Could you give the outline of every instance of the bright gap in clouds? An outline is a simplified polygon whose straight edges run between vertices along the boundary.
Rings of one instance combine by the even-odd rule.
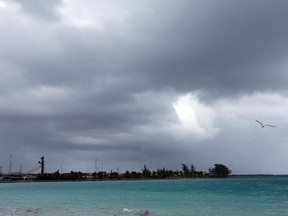
[[[187,94],[178,98],[176,102],[172,104],[175,111],[181,123],[182,129],[186,133],[190,133],[192,136],[201,140],[203,139],[212,138],[218,133],[219,129],[215,127],[214,123],[216,115],[213,109],[201,103],[198,98],[198,94]]]
[[[111,27],[123,24],[127,17],[128,16],[126,10],[122,6],[113,4],[109,2],[104,1],[100,1],[95,5],[93,1],[89,1],[84,4],[77,2],[79,1],[74,1],[68,0],[70,1],[64,1],[63,6],[58,11],[62,17],[63,22],[67,24],[73,25],[77,27],[90,27],[95,28],[101,31],[105,30],[107,28],[111,28]]]
[[[0,8],[6,8],[7,7],[6,3],[2,0],[1,2],[0,0]]]

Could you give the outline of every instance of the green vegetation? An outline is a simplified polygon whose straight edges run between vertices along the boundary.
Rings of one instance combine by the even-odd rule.
[[[233,172],[229,169],[229,168],[222,164],[216,164],[215,163],[214,168],[209,168],[209,172],[211,176],[212,175],[214,177],[226,177]]]
[[[163,168],[152,171],[145,165],[141,170],[141,172],[137,172],[133,171],[131,172],[127,170],[125,173],[119,174],[121,173],[111,171],[110,173],[102,172],[87,173],[77,172],[73,172],[60,174],[58,170],[54,173],[44,174],[39,174],[35,180],[42,180],[51,181],[60,180],[58,181],[65,180],[109,180],[132,179],[161,179],[184,178],[190,178],[227,177],[232,172],[229,168],[224,165],[220,164],[215,164],[214,168],[210,168],[208,173],[201,171],[197,171],[195,166],[193,164],[189,165],[182,163],[182,170],[174,171],[170,169]]]
[[[54,172],[56,173],[38,174],[36,180],[46,180],[50,181],[57,180],[74,180],[85,179],[85,175],[81,172],[74,172],[72,171],[69,173],[60,174],[59,171]]]

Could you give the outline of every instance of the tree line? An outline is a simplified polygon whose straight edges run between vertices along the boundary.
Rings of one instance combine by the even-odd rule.
[[[216,177],[214,178],[221,177],[226,177],[233,172],[226,166],[222,164],[214,164],[214,167],[209,168],[208,173],[201,171],[197,171],[195,166],[193,164],[189,165],[182,163],[181,166],[181,170],[174,171],[170,169],[163,168],[151,171],[146,165],[142,168],[140,172],[132,171],[127,171],[123,173],[113,172],[111,169],[110,173],[104,172],[85,173],[72,171],[69,173],[60,173],[59,170],[53,173],[39,174],[35,180],[46,180],[50,181],[59,180],[83,180],[87,179],[92,180],[107,180],[112,179],[110,180],[131,179],[161,179],[184,178],[193,178]]]

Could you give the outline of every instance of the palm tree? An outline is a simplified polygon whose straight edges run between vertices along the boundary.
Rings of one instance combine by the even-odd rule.
[[[185,176],[186,177],[190,177],[191,176],[190,173],[191,175],[189,168],[187,164],[182,163],[182,169]]]
[[[144,167],[142,170],[142,176],[145,178],[147,178],[151,176],[151,172],[147,167],[145,164]]]

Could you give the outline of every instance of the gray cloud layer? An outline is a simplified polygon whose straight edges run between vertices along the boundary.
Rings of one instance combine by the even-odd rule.
[[[145,163],[153,162],[155,167],[179,167],[182,162],[193,163],[198,167],[206,170],[216,162],[224,162],[238,173],[249,172],[288,172],[281,164],[285,162],[277,147],[270,159],[276,161],[269,166],[266,160],[261,155],[269,154],[269,137],[263,139],[253,121],[258,116],[266,120],[277,120],[279,125],[286,126],[285,114],[279,115],[279,109],[286,106],[288,77],[287,72],[288,4],[284,1],[190,1],[109,1],[51,1],[47,2],[15,1],[1,1],[0,8],[0,140],[1,144],[0,165],[7,166],[9,154],[13,154],[15,169],[22,164],[29,169],[42,155],[46,156],[49,171],[54,171],[64,163],[67,170],[82,169],[88,163],[91,171],[95,157],[106,164],[106,169],[115,169],[117,163],[125,169],[138,169]],[[174,106],[182,95],[191,95],[183,109],[190,109],[185,115],[187,120],[179,119]],[[286,148],[285,133],[279,128],[270,135],[280,148]],[[256,133],[243,132],[243,125]],[[263,142],[265,147],[259,153],[258,144]],[[239,120],[245,123],[233,127]],[[243,108],[241,112],[237,112],[239,106]],[[239,157],[232,157],[240,152]],[[278,165],[276,158],[281,158]]]

